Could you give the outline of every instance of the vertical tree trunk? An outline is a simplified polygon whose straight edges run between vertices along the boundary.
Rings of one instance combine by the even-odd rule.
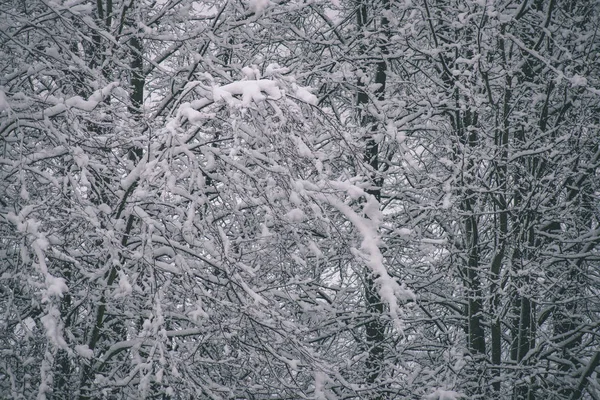
[[[501,391],[500,370],[502,362],[502,348],[501,307],[501,271],[507,248],[509,212],[507,198],[509,181],[508,176],[508,150],[510,103],[512,95],[512,77],[507,75],[502,100],[502,109],[498,111],[501,121],[496,120],[495,144],[499,151],[500,156],[496,170],[498,193],[495,206],[498,223],[496,238],[496,251],[491,263],[491,282],[490,286],[491,300],[491,361],[494,367],[493,373],[494,379],[492,387],[497,397]],[[504,64],[507,57],[503,39],[499,39],[499,48]],[[486,73],[483,78],[486,79],[488,89],[490,84]],[[500,32],[505,33],[503,25]],[[493,99],[489,102],[494,104]]]
[[[375,279],[371,271],[367,271],[364,279],[365,285],[364,291],[368,311],[374,316],[366,325],[366,341],[369,349],[366,364],[367,372],[366,381],[370,384],[376,383],[382,372],[384,360],[385,325],[381,318],[385,310],[376,286]],[[367,129],[368,134],[366,138],[364,160],[371,170],[371,186],[366,192],[374,196],[379,203],[381,199],[381,188],[383,181],[379,174],[379,145],[375,137],[380,128],[379,124],[371,117],[366,109],[369,103],[369,97],[365,90],[365,83],[361,79],[358,83],[357,105],[359,109],[361,126]],[[383,34],[385,42],[378,45],[382,59],[375,64],[375,82],[378,86],[374,93],[375,98],[379,101],[384,100],[387,77],[387,62],[385,58],[388,52],[387,46],[388,20],[384,15],[380,19],[380,29]],[[357,24],[359,31],[367,30],[369,5],[363,0],[358,2],[357,19]],[[383,0],[383,10],[389,10],[389,0]],[[382,395],[376,393],[371,397],[375,399],[383,399]]]
[[[140,125],[143,115],[143,109],[145,78],[143,67],[143,44],[135,32],[129,40],[130,58],[130,85],[129,96],[130,104],[127,109],[135,122]],[[88,346],[91,350],[95,350],[100,344],[106,334],[102,332],[109,323],[111,317],[107,316],[107,300],[106,295],[102,295],[98,304],[94,324],[89,335]],[[95,397],[88,387],[91,382],[95,373],[89,363],[81,370],[80,391],[80,400],[86,400]],[[124,4],[122,25],[131,27],[135,26],[135,4],[133,0],[128,6]],[[127,246],[130,235],[134,225],[134,215],[129,215],[121,243],[123,247]],[[143,148],[133,144],[129,149],[128,158],[135,163],[139,162],[143,156]],[[119,321],[111,325],[110,330],[115,338],[124,339],[125,333],[124,321]],[[113,265],[106,276],[106,287],[111,289],[118,276],[118,266]],[[106,15],[107,24],[112,24],[111,15]],[[123,210],[123,204],[117,211],[117,219]],[[112,11],[112,1],[108,0],[107,8]],[[130,189],[135,188],[135,183]]]

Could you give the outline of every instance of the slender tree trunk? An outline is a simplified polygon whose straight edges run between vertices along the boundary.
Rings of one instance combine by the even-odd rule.
[[[142,123],[145,79],[143,67],[143,44],[135,32],[129,40],[130,58],[130,86],[129,97],[130,103],[128,110],[134,120],[137,124]],[[94,324],[89,335],[88,346],[93,351],[100,345],[104,335],[103,331],[109,323],[111,318],[107,314],[107,299],[104,294],[99,301]],[[81,370],[80,400],[94,399],[94,395],[88,388],[94,374],[92,367],[89,363]],[[136,23],[132,19],[135,15],[135,3],[131,2],[129,6],[124,6],[122,24],[133,27]],[[129,215],[121,243],[123,247],[127,246],[129,238],[134,226],[134,215]],[[134,163],[139,162],[143,156],[143,149],[138,146],[134,145],[129,149],[128,158]],[[117,338],[124,338],[125,330],[124,321],[120,321],[111,325],[110,330]],[[113,265],[107,274],[106,288],[112,287],[118,276],[118,267]],[[112,1],[108,0],[107,7],[112,11]],[[123,210],[122,205],[117,212],[117,219]],[[107,16],[107,24],[112,23],[111,17]]]
[[[512,78],[507,76],[504,91],[501,114],[502,121],[497,123],[495,142],[500,154],[500,158],[496,167],[498,194],[495,206],[498,223],[496,245],[496,252],[492,260],[491,269],[491,282],[490,286],[491,298],[491,361],[494,367],[493,373],[494,379],[492,387],[498,397],[501,389],[500,374],[500,369],[502,362],[502,346],[501,309],[501,271],[504,261],[507,247],[509,211],[507,201],[507,195],[509,182],[508,177],[508,152],[509,120]],[[503,42],[501,42],[502,52],[504,54]]]
[[[385,310],[376,286],[375,279],[371,271],[367,271],[364,279],[365,285],[365,297],[368,311],[374,316],[366,325],[366,341],[369,349],[366,364],[367,372],[366,381],[370,384],[375,384],[382,373],[384,363],[385,325],[381,318]],[[366,109],[370,101],[365,89],[365,84],[362,80],[358,82],[359,89],[356,101],[361,114],[360,121],[361,125],[368,130],[365,148],[364,160],[371,170],[371,180],[372,184],[367,193],[374,196],[379,203],[381,199],[381,187],[383,183],[382,179],[379,175],[379,145],[375,137],[380,128],[379,124],[369,115]],[[385,57],[388,53],[387,44],[388,27],[389,21],[384,15],[380,20],[380,29],[386,42],[379,44],[382,59],[376,63],[375,82],[378,86],[374,93],[375,98],[379,101],[384,100],[387,77],[387,62]],[[361,35],[363,30],[367,29],[369,5],[363,0],[358,2],[357,19],[357,25]],[[384,10],[389,10],[389,0],[384,0],[383,5]],[[371,399],[383,399],[382,395],[375,393]]]

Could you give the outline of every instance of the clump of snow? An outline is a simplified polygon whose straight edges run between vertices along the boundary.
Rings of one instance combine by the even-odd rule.
[[[409,236],[411,235],[413,231],[411,229],[405,228],[399,228],[398,230],[397,228],[397,233],[401,236]]]
[[[310,149],[300,137],[294,136],[293,139],[296,145],[297,151],[299,156],[302,157],[309,158],[313,158],[313,154],[311,150]]]
[[[68,288],[63,278],[53,276],[48,270],[45,252],[49,248],[50,243],[46,236],[43,232],[39,232],[40,223],[32,218],[26,219],[29,214],[33,211],[33,207],[24,207],[18,214],[8,213],[7,220],[15,225],[18,231],[23,233],[27,233],[31,241],[31,248],[36,257],[36,261],[35,265],[40,274],[45,278],[45,289],[43,292],[42,303],[51,303],[54,297],[62,297],[63,293],[67,292]],[[53,322],[47,319],[48,327]],[[26,254],[25,250],[23,253]]]
[[[99,205],[98,208],[99,211],[105,214],[109,214],[112,212],[110,206],[105,203],[103,203]]]
[[[261,228],[261,238],[267,238],[271,236],[272,236],[272,234],[269,230],[266,224],[262,223],[260,224]]]
[[[87,154],[79,147],[75,147],[73,151],[73,158],[76,164],[81,168],[83,168],[87,166],[89,162],[89,158]]]
[[[448,192],[445,196],[444,194],[442,205],[442,209],[448,209],[451,207],[452,203],[451,199],[452,197],[453,196],[449,193]]]
[[[269,0],[248,0],[248,5],[249,9],[259,15],[263,13],[264,11],[271,3]]]
[[[186,118],[189,123],[197,125],[203,123],[207,120],[214,118],[214,114],[200,112],[195,109],[191,103],[186,102],[180,105],[178,112],[178,115]]]
[[[314,378],[315,382],[314,384],[315,388],[314,392],[315,396],[315,400],[327,400],[327,398],[324,391],[325,385],[327,381],[327,377],[324,373],[320,372],[316,372]]]
[[[441,389],[437,388],[435,392],[425,397],[428,400],[457,400],[464,397],[463,395],[454,391]]]
[[[20,192],[19,194],[22,199],[28,201],[30,197],[25,185],[24,184],[21,188]]]
[[[238,81],[222,86],[217,86],[213,87],[213,99],[216,101],[224,101],[233,106],[240,105],[246,108],[252,102],[258,103],[268,98],[270,99],[277,100],[282,96],[278,86],[275,81],[263,79],[264,80],[256,80]],[[241,101],[235,98],[234,96],[241,96]]]
[[[587,86],[587,82],[588,83],[586,78],[576,74],[570,80],[571,84],[573,87],[582,86]]]
[[[146,166],[146,159],[144,156],[133,169],[126,177],[121,180],[121,188],[126,191],[130,188],[133,183],[137,181]]]
[[[283,67],[276,63],[274,63],[268,65],[265,70],[265,75],[268,76],[272,76],[276,74],[286,74],[289,72],[289,68]]]
[[[363,189],[350,182],[346,181],[330,181],[331,186],[335,188],[340,190],[344,190],[351,198],[356,200],[365,195],[365,193]]]
[[[163,368],[159,368],[155,376],[158,383],[162,383],[163,376],[164,372],[164,370]]]
[[[300,360],[294,359],[289,359],[285,361],[291,369],[295,371],[297,371],[300,363]]]
[[[120,84],[118,82],[114,82],[101,89],[96,91],[86,100],[79,96],[75,96],[70,98],[65,101],[65,105],[70,108],[76,108],[81,110],[90,112],[94,110],[100,102],[102,102],[112,91],[116,87]]]
[[[88,215],[90,223],[94,226],[99,228],[100,224],[97,217],[96,210],[94,207],[90,206],[86,206],[84,210],[87,215]]]
[[[316,105],[318,101],[318,98],[313,94],[310,91],[311,88],[307,87],[296,86],[295,89],[295,94],[297,98],[307,103],[312,105]]]
[[[195,322],[199,322],[203,319],[208,319],[209,315],[204,311],[203,306],[201,299],[199,299],[196,303],[196,307],[188,313],[189,317]]]
[[[76,15],[81,15],[92,14],[93,10],[91,3],[86,2],[82,2],[75,0],[70,1],[66,1],[63,3],[63,7],[68,8],[70,12]]]
[[[118,271],[119,277],[119,287],[118,287],[116,292],[115,297],[123,297],[127,296],[131,294],[133,290],[132,285],[131,285],[127,276],[123,271]]]
[[[44,355],[40,368],[40,384],[39,384],[37,400],[47,400],[46,392],[51,394],[53,385],[54,358],[52,352],[48,348]]]
[[[444,183],[443,188],[444,192],[446,193],[443,198],[442,207],[443,209],[447,209],[451,207],[452,203],[452,190],[451,183],[452,182],[448,181]]]
[[[94,351],[90,349],[87,345],[76,345],[75,348],[76,353],[80,356],[84,358],[91,359],[94,355]]]
[[[368,195],[366,204],[363,207],[363,211],[368,218],[377,226],[380,224],[382,218],[382,214],[380,210],[380,204],[374,196]]]
[[[64,293],[68,291],[68,288],[63,278],[55,277],[48,273],[46,275],[46,288],[45,295],[43,300],[47,301],[51,296],[62,297]]]
[[[314,241],[311,240],[308,245],[309,248],[313,254],[317,257],[323,257],[323,253],[322,252]]]
[[[51,46],[44,49],[45,54],[51,57],[58,59],[60,59],[60,54],[57,47]]]
[[[46,331],[46,335],[51,343],[55,346],[62,349],[67,349],[67,344],[62,335],[62,325],[60,322],[60,312],[54,307],[49,308],[49,312],[40,319]]]
[[[298,206],[302,204],[302,202],[297,192],[293,191],[292,191],[289,198],[291,203],[292,203]]]
[[[295,223],[302,222],[305,218],[305,213],[301,210],[297,208],[290,210],[285,216],[286,219],[290,222]]]
[[[242,68],[242,72],[247,79],[252,80],[258,80],[261,78],[260,71],[254,66],[248,67],[250,66],[247,66]]]

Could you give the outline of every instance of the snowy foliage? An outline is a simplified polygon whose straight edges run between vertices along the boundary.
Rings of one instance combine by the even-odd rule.
[[[600,6],[597,1],[289,1],[73,1],[7,0],[0,7],[0,398],[77,399],[163,398],[258,399],[582,399],[599,397],[600,357],[598,247],[600,243],[599,215]]]

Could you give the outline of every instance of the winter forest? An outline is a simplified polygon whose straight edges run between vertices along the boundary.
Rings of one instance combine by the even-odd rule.
[[[0,0],[0,398],[52,400],[148,399],[277,400],[407,399],[442,400],[477,399],[556,400],[600,399],[600,1],[590,0]]]

